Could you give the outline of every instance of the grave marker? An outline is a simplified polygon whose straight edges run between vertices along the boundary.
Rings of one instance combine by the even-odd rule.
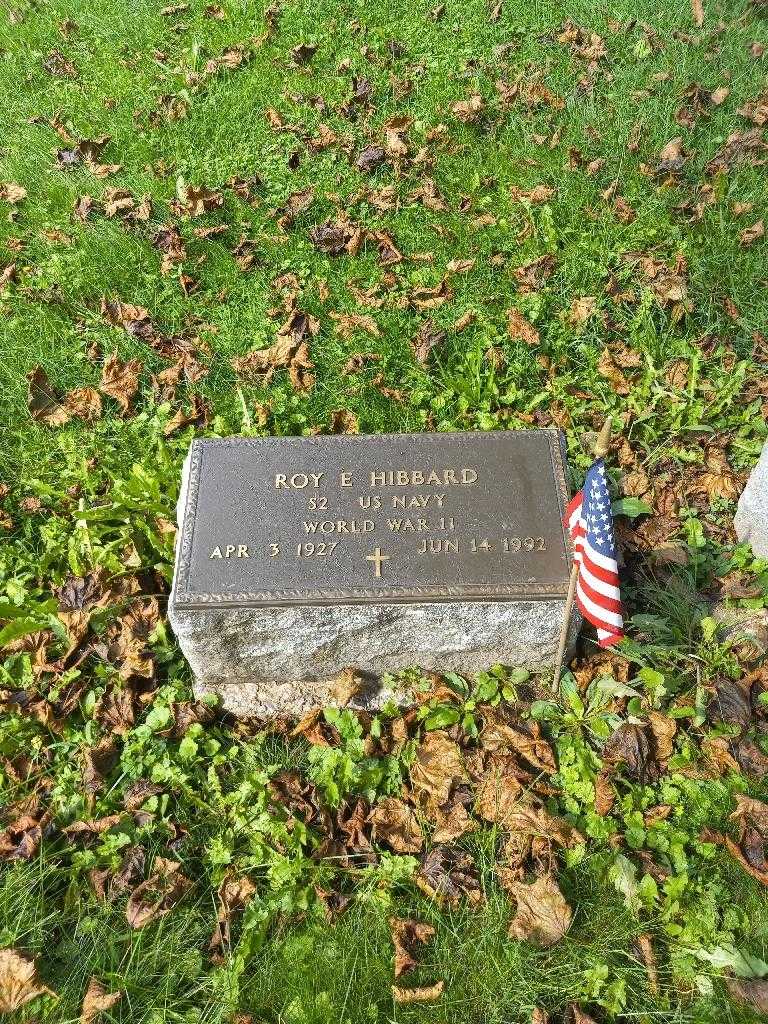
[[[378,675],[414,665],[469,673],[497,662],[534,667],[553,663],[568,585],[570,555],[561,520],[567,494],[562,436],[555,429],[500,432],[194,440],[187,460],[179,509],[180,534],[169,616],[201,691],[221,692],[225,705],[241,713],[274,714],[328,702],[328,684],[347,666]],[[363,704],[382,699],[381,693],[360,698]]]

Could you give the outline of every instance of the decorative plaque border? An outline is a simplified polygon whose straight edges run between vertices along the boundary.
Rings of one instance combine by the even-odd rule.
[[[530,583],[471,585],[458,587],[414,588],[405,587],[259,591],[244,593],[195,593],[188,590],[191,570],[191,557],[199,496],[200,474],[204,449],[234,444],[259,446],[276,438],[220,438],[194,439],[190,449],[187,488],[172,597],[174,608],[181,610],[206,608],[287,607],[298,605],[325,606],[339,604],[424,603],[471,601],[538,600],[553,599],[568,594],[568,576],[559,584]],[[550,464],[556,485],[561,523],[568,497],[565,463],[565,438],[557,427],[483,432],[397,433],[365,435],[366,440],[409,438],[418,437],[420,443],[438,442],[450,439],[461,444],[479,437],[507,434],[529,437],[545,434],[549,442]],[[315,435],[296,439],[309,444],[356,444],[361,440],[361,435]],[[567,557],[573,557],[570,538],[563,525],[563,538]]]

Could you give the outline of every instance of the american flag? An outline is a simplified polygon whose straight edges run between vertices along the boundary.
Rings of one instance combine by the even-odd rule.
[[[575,596],[576,603],[586,619],[596,627],[600,647],[610,647],[623,638],[623,620],[610,498],[608,493],[605,467],[602,459],[597,459],[588,471],[583,488],[574,497],[566,509],[564,524],[570,533],[574,547],[574,561],[579,567]]]

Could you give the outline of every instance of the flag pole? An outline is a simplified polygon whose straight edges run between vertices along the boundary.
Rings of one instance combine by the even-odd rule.
[[[574,558],[571,571],[564,612],[563,620],[555,662],[555,667],[552,688],[553,693],[557,693],[562,673],[564,656],[568,637],[570,621],[579,571],[579,567]],[[612,423],[610,415],[606,420],[598,435],[593,448],[593,454],[595,459],[603,458],[608,452],[610,447],[611,429]]]

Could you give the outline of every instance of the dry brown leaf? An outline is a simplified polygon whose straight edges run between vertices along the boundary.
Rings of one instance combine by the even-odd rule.
[[[101,179],[117,173],[122,169],[122,165],[118,164],[102,164],[86,161],[86,164],[91,173],[97,178]]]
[[[741,737],[733,746],[733,754],[738,764],[729,767],[736,771],[739,767],[745,774],[760,778],[764,778],[768,773],[768,757],[756,744],[746,737]]]
[[[159,622],[159,605],[155,597],[134,600],[109,633],[110,642],[107,653],[110,661],[119,667],[119,677],[126,681],[134,677],[150,679],[154,676],[155,664],[147,645],[148,639]]]
[[[179,192],[179,212],[193,218],[219,208],[223,205],[223,197],[221,193],[203,186],[184,185]]]
[[[119,991],[109,993],[106,988],[96,977],[92,976],[83,1000],[80,1019],[80,1024],[88,1024],[97,1019],[100,1014],[111,1009],[121,998],[123,994]]]
[[[572,919],[572,912],[553,877],[549,874],[537,879],[531,884],[520,882],[509,885],[508,890],[517,902],[517,913],[510,925],[509,934],[511,938],[527,941],[541,948],[550,947],[560,940],[568,930]]]
[[[0,949],[0,1014],[12,1013],[40,995],[57,996],[52,990],[39,981],[34,962],[13,949]]]
[[[102,196],[104,215],[109,219],[119,216],[124,219],[147,220],[151,212],[151,203],[145,206],[138,216],[132,216],[136,208],[136,200],[132,193],[124,189],[106,188]]]
[[[205,427],[208,423],[210,412],[210,405],[198,394],[191,397],[189,412],[180,407],[174,415],[165,425],[163,430],[164,436],[168,437],[177,431],[191,425]]]
[[[367,820],[373,827],[372,836],[374,840],[385,843],[396,853],[417,853],[423,848],[423,834],[414,810],[401,800],[393,797],[385,797],[375,804]]]
[[[293,63],[298,66],[302,66],[308,64],[317,51],[318,47],[316,44],[309,44],[305,42],[301,42],[292,48],[290,52]]]
[[[392,985],[392,991],[393,999],[396,1004],[409,1004],[419,1002],[435,1002],[440,998],[444,990],[444,982],[441,980],[430,986],[424,986],[416,988],[407,989]]]
[[[10,823],[0,835],[0,860],[30,860],[37,855],[43,835],[51,820],[51,814],[37,808],[22,814]]]
[[[448,262],[446,266],[447,273],[467,273],[473,269],[476,263],[476,259],[456,259]]]
[[[751,226],[746,228],[740,232],[739,237],[740,244],[745,247],[750,246],[754,242],[765,237],[764,221],[761,219]]]
[[[427,366],[432,349],[442,344],[446,338],[446,332],[437,327],[432,320],[426,320],[422,324],[411,343],[414,354],[418,362],[423,366]]]
[[[738,844],[728,836],[714,830],[706,829],[701,834],[701,840],[724,847],[746,872],[762,884],[768,887],[768,867],[763,864],[753,864]]]
[[[419,888],[439,903],[445,903],[452,907],[458,907],[465,898],[473,907],[482,903],[483,895],[474,861],[468,853],[454,846],[436,844],[422,856],[422,863],[415,880]]]
[[[83,749],[83,787],[86,793],[92,796],[101,790],[104,786],[106,777],[118,760],[119,754],[115,740],[112,736],[106,736],[98,744]]]
[[[652,936],[646,933],[638,936],[636,940],[640,955],[646,969],[649,989],[654,996],[659,995],[659,984],[658,973],[655,954],[653,948]]]
[[[251,56],[245,44],[237,44],[225,48],[215,57],[207,61],[205,67],[205,76],[216,75],[220,70],[233,70],[241,66]],[[252,41],[253,45],[257,45],[259,41],[266,37],[254,37]]]
[[[317,132],[313,137],[308,140],[307,146],[310,151],[319,152],[341,143],[341,140],[334,130],[330,128],[327,124],[321,123],[318,127]]]
[[[595,800],[594,809],[597,814],[603,816],[609,813],[613,807],[617,796],[616,792],[608,776],[602,773],[595,778]]]
[[[102,405],[101,398],[97,390],[91,387],[84,387],[72,391],[67,394],[64,400],[65,407],[72,415],[80,418],[86,422],[94,422],[102,416]]]
[[[703,4],[703,0],[691,0],[691,9],[694,22],[697,28],[702,28],[705,16]]]
[[[220,955],[223,950],[230,948],[231,944],[230,933],[232,920],[235,914],[244,910],[257,889],[247,876],[227,874],[222,881],[218,890],[218,904],[217,919],[212,936],[209,943],[209,949],[213,954]]]
[[[94,718],[106,732],[123,736],[133,728],[135,717],[134,703],[135,695],[130,686],[120,686],[112,685],[100,698],[94,709]]]
[[[722,497],[728,500],[736,500],[742,491],[738,480],[729,464],[724,451],[714,445],[710,445],[706,452],[705,458],[707,469],[695,476],[688,488],[689,493],[706,494],[711,501]]]
[[[671,756],[674,749],[674,740],[677,730],[677,722],[658,711],[650,711],[648,717],[650,726],[654,739],[656,759],[661,762],[666,762]]]
[[[364,331],[374,337],[380,337],[380,331],[375,321],[370,315],[347,313],[340,313],[330,310],[329,317],[336,322],[336,331],[342,338],[349,339],[358,331]]]
[[[4,201],[10,205],[16,205],[26,198],[27,194],[27,190],[22,186],[12,182],[0,183],[0,201]]]
[[[685,391],[689,384],[690,374],[690,360],[681,358],[672,360],[668,363],[664,370],[664,378],[667,384],[671,389],[679,391]]]
[[[479,120],[485,109],[485,103],[482,97],[478,94],[474,94],[466,100],[455,102],[451,107],[451,112],[461,121],[466,124],[476,124]]]
[[[655,172],[660,177],[672,176],[673,180],[682,170],[688,158],[688,154],[683,145],[682,137],[674,137],[661,150]]]
[[[434,181],[431,177],[425,176],[421,181],[419,187],[411,192],[408,197],[410,202],[420,202],[425,208],[435,212],[443,212],[449,209],[447,202]],[[470,262],[468,261],[454,261],[457,262]],[[447,269],[450,271],[450,263]]]
[[[115,400],[120,407],[123,415],[128,415],[132,410],[132,403],[138,389],[139,375],[143,367],[141,361],[135,358],[122,363],[116,352],[108,356],[104,361],[100,386],[102,392]]]
[[[542,204],[550,200],[557,190],[550,186],[539,184],[532,189],[527,191],[514,186],[510,190],[510,196],[513,201],[525,201],[533,205],[537,205]]]
[[[74,65],[64,57],[60,50],[56,49],[52,49],[43,61],[43,66],[47,72],[53,76],[74,78],[77,77],[77,71]]]
[[[520,340],[531,346],[539,345],[540,337],[539,332],[523,315],[520,311],[515,308],[511,308],[507,310],[507,332],[510,338],[514,340]]]
[[[314,200],[315,190],[312,185],[304,189],[294,192],[289,195],[281,207],[275,211],[278,226],[283,230],[290,228],[297,217],[311,206]]]
[[[606,347],[602,352],[597,368],[600,375],[608,380],[616,394],[624,396],[630,394],[631,387],[626,377],[615,361],[609,349]]]
[[[330,417],[329,432],[332,434],[358,434],[360,430],[359,420],[357,415],[351,409],[336,409],[331,411]]]
[[[651,747],[645,727],[630,723],[623,723],[610,735],[603,748],[603,771],[612,773],[622,765],[627,774],[644,785],[648,774],[654,766]]]
[[[563,1024],[596,1024],[593,1018],[573,1003],[568,1006]]]
[[[16,279],[17,266],[14,262],[4,267],[0,268],[0,294],[5,290],[6,286]]]
[[[339,675],[330,685],[329,692],[333,701],[341,707],[346,706],[361,689],[365,681],[363,676],[353,667],[347,667]]]
[[[335,220],[328,220],[311,228],[308,236],[317,250],[335,256],[346,252],[354,255],[359,249],[364,239],[365,231],[344,215]]]
[[[508,721],[501,715],[489,708],[483,711],[484,725],[480,738],[483,749],[494,752],[513,752],[521,756],[533,766],[549,773],[554,773],[556,769],[553,751],[547,740],[541,737],[538,723],[531,721],[516,724]]]
[[[62,829],[63,833],[71,839],[85,843],[106,832],[121,821],[122,815],[118,813],[99,818],[76,821]]]
[[[385,127],[385,140],[384,147],[388,155],[395,161],[395,165],[408,155],[408,144],[404,136],[405,128],[397,127]],[[409,117],[408,121],[409,125],[411,121]]]
[[[337,918],[347,910],[352,901],[352,897],[344,894],[336,890],[327,890],[318,885],[314,885],[314,890],[317,897],[322,906],[324,914],[325,920],[330,923],[334,922]]]
[[[626,225],[631,224],[636,218],[636,213],[633,207],[621,196],[618,196],[614,199],[612,208],[614,216],[622,223]]]
[[[173,272],[186,258],[187,254],[183,239],[175,225],[167,224],[157,229],[152,236],[152,243],[162,256],[161,263],[161,274],[167,275]]]
[[[386,160],[386,152],[382,147],[375,145],[370,145],[361,150],[355,162],[356,168],[363,173],[372,173],[380,167]]]
[[[596,65],[598,61],[606,55],[607,51],[603,39],[596,33],[576,24],[569,19],[562,25],[557,38],[558,42],[569,45],[572,53],[592,65]]]
[[[437,807],[447,802],[454,786],[467,781],[467,775],[462,754],[456,742],[450,738],[445,731],[436,730],[426,734],[417,751],[415,760],[410,769],[411,783],[416,800],[432,814],[436,812]]]
[[[100,310],[102,315],[107,322],[114,326],[120,327],[132,336],[149,342],[154,333],[154,329],[149,312],[146,308],[125,302],[119,299],[109,299],[102,297]]]
[[[71,413],[62,402],[62,396],[51,384],[44,369],[38,365],[27,374],[28,387],[27,400],[28,409],[33,419],[51,427],[61,427],[71,419]]]
[[[555,843],[564,847],[573,847],[584,843],[585,839],[579,831],[563,818],[551,814],[543,807],[534,807],[530,803],[518,802],[505,813],[505,826],[513,833],[538,837]]]
[[[393,943],[395,948],[395,962],[394,969],[395,979],[412,970],[419,965],[413,954],[415,947],[429,940],[435,933],[435,929],[431,925],[411,919],[398,918],[393,916],[388,919]]]
[[[511,84],[500,80],[496,82],[496,87],[502,106],[507,107],[515,103],[519,103],[530,111],[547,105],[554,110],[560,110],[564,108],[565,102],[563,98],[555,94],[540,82],[542,72],[537,72],[531,75],[527,74]]]
[[[368,232],[368,235],[377,247],[381,266],[388,267],[401,263],[403,258],[402,254],[395,244],[390,234],[381,230]],[[436,289],[423,289],[424,293],[434,296],[435,300],[431,305],[439,305],[453,294],[444,280]],[[413,303],[419,308],[432,308],[428,302],[421,306],[412,298]]]
[[[490,768],[479,782],[476,793],[476,800],[474,806],[475,813],[487,821],[506,826],[508,820],[513,817],[515,806],[523,791],[523,787],[514,776],[495,767],[496,762],[492,760]]]
[[[476,321],[477,317],[476,311],[469,310],[453,323],[452,328],[455,334],[460,333]]]
[[[376,353],[366,352],[355,352],[349,357],[342,370],[343,375],[355,374],[361,372],[366,365],[381,361],[381,355]]]
[[[154,872],[151,877],[136,887],[130,895],[126,909],[126,920],[131,928],[138,929],[170,912],[186,893],[192,883],[180,872],[181,863],[157,856],[154,865]]]
[[[314,376],[308,372],[314,365],[310,358],[308,340],[319,332],[320,326],[318,321],[312,316],[294,308],[290,313],[288,320],[278,330],[275,343],[269,349],[253,351],[242,357],[232,358],[232,365],[236,372],[247,379],[252,379],[261,384],[267,384],[274,370],[287,368],[292,383],[297,390],[310,391],[314,383]]]
[[[754,99],[749,100],[737,110],[737,114],[750,120],[757,126],[763,126],[768,124],[768,90]]]
[[[470,815],[463,801],[463,793],[460,798],[456,796],[448,803],[438,807],[434,818],[435,826],[432,836],[432,842],[442,844],[451,843],[463,835],[478,828],[478,824]]]
[[[721,173],[726,173],[736,166],[748,161],[754,162],[758,160],[757,154],[765,152],[766,146],[763,136],[763,131],[759,126],[744,132],[734,132],[729,135],[724,144],[706,166],[706,173],[711,176]]]
[[[583,326],[591,317],[595,315],[597,307],[597,301],[595,297],[589,296],[583,296],[573,300],[569,309],[567,316],[568,323],[572,326],[577,328]]]

